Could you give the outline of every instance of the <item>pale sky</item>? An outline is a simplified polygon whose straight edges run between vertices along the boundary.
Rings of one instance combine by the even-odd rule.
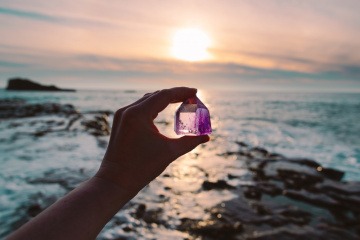
[[[8,78],[19,76],[62,87],[105,89],[130,88],[150,89],[182,85],[203,88],[217,88],[248,90],[279,90],[360,91],[360,0],[330,0],[302,1],[288,0],[204,1],[200,0],[184,1],[119,1],[71,0],[55,1],[33,0],[0,0],[0,87],[5,87]],[[174,37],[180,29],[199,29],[209,40],[206,59],[191,62],[177,58],[172,51],[174,43]]]

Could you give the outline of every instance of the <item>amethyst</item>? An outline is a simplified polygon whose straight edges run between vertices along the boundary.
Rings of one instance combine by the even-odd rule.
[[[175,124],[174,128],[175,132],[179,135],[206,135],[211,133],[212,131],[210,119],[210,115],[209,111],[205,105],[201,102],[199,98],[195,96],[196,97],[190,98],[183,102],[177,110],[175,116]]]

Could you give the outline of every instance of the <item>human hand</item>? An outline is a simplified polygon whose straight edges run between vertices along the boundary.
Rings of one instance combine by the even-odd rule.
[[[169,138],[161,134],[153,123],[159,112],[163,110],[171,103],[181,102],[187,99],[195,96],[197,90],[192,88],[180,87],[176,88],[168,89],[146,94],[142,98],[130,105],[120,109],[115,113],[110,140],[107,150],[100,168],[95,176],[114,183],[132,195],[136,194],[140,190],[147,184],[163,172],[168,165],[180,156],[190,151],[200,144],[209,141],[209,136],[186,136],[176,139]]]

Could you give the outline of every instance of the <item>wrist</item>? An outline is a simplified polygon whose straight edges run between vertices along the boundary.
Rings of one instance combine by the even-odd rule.
[[[141,187],[135,186],[134,187],[134,182],[131,181],[131,177],[127,176],[125,175],[127,174],[120,174],[119,167],[116,163],[108,162],[104,163],[103,161],[100,168],[96,174],[95,173],[94,179],[96,179],[113,188],[114,192],[118,193],[122,195],[125,195],[129,197],[129,200],[135,196],[141,189]]]

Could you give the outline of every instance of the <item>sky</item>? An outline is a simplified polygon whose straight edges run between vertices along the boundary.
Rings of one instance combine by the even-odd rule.
[[[322,0],[312,1],[278,0],[251,0],[223,1],[201,0],[143,1],[133,0],[129,1],[71,0],[54,1],[32,0],[0,0],[0,88],[5,87],[9,78],[16,77],[24,77],[46,84],[55,84],[59,86],[83,89],[158,89],[176,86],[188,86],[208,89],[228,89],[257,91],[351,91],[360,92],[360,0]],[[174,36],[183,29],[197,29],[206,35],[209,41],[206,50],[207,57],[197,61],[187,61],[174,55]]]

